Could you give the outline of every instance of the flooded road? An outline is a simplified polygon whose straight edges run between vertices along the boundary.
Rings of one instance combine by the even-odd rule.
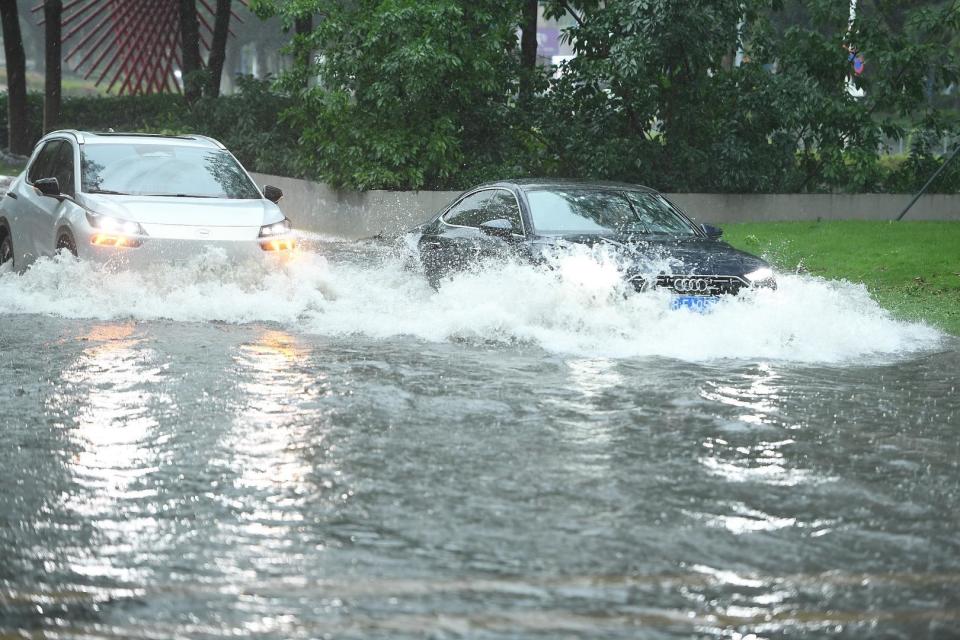
[[[947,638],[960,629],[960,342],[925,326],[892,321],[858,285],[784,276],[779,290],[722,304],[708,314],[669,310],[669,301],[654,294],[625,296],[608,266],[576,256],[550,273],[519,266],[464,275],[435,293],[387,251],[332,242],[279,271],[238,270],[209,255],[190,265],[143,274],[111,273],[86,265],[48,261],[25,274],[0,277],[0,637],[542,638],[833,637]]]

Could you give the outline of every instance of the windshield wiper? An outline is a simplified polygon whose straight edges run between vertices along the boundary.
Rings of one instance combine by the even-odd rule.
[[[192,194],[178,193],[154,193],[152,194],[143,194],[144,196],[151,197],[167,197],[190,198],[217,198],[217,196],[207,195]]]
[[[122,195],[130,195],[130,194],[123,192],[113,190],[105,189],[93,188],[85,190],[86,193],[97,194]]]

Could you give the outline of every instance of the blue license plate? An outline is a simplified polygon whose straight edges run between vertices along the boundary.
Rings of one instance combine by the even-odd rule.
[[[675,296],[671,302],[671,309],[679,309],[683,308],[702,313],[709,311],[712,306],[720,299],[715,296]]]

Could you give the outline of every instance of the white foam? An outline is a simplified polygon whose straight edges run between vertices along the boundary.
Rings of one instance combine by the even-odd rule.
[[[247,322],[266,321],[281,323],[293,331],[330,335],[356,334],[379,338],[407,335],[430,341],[464,340],[481,342],[532,343],[552,352],[613,357],[662,356],[697,362],[728,358],[842,363],[870,356],[891,356],[938,348],[945,336],[929,326],[895,320],[872,299],[863,285],[804,276],[780,275],[777,291],[759,290],[720,302],[707,313],[671,309],[667,292],[631,293],[623,283],[617,261],[596,251],[578,249],[556,257],[551,269],[513,263],[456,275],[434,292],[419,272],[403,269],[403,260],[384,250],[347,261],[306,252],[281,268],[258,264],[235,265],[213,251],[185,265],[157,267],[143,271],[117,271],[67,258],[39,261],[23,275],[0,274],[0,313],[40,313],[72,318]]]

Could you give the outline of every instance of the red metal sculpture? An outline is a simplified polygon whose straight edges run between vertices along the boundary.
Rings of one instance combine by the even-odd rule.
[[[137,95],[182,91],[178,76],[181,67],[180,0],[65,0],[63,7],[62,30],[66,62],[87,80],[96,74],[96,86],[108,82],[106,92],[111,93],[117,85],[119,94]],[[209,53],[215,13],[212,0],[197,0],[201,55]],[[32,9],[42,19],[43,3]],[[231,16],[239,21],[240,17],[231,11]]]

